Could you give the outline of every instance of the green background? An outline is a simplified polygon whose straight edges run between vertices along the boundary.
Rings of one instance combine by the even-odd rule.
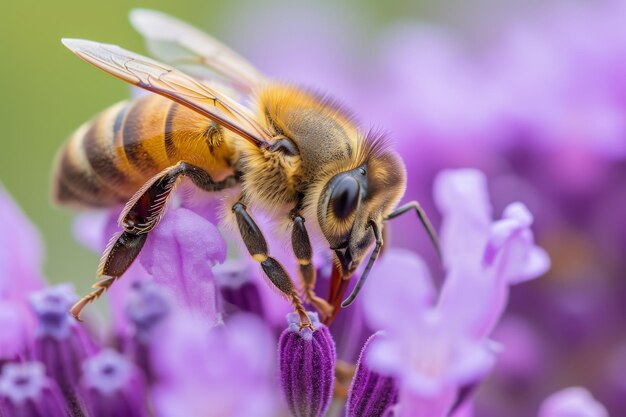
[[[69,53],[60,43],[61,37],[76,37],[120,44],[131,50],[144,51],[142,41],[127,22],[128,11],[135,7],[154,8],[182,18],[228,42],[227,33],[233,33],[239,12],[253,3],[248,1],[211,2],[203,1],[162,1],[142,2],[111,0],[97,2],[75,1],[36,2],[26,1],[3,2],[1,13],[0,38],[2,62],[0,69],[0,89],[2,96],[0,103],[0,180],[40,230],[44,238],[47,250],[45,273],[51,281],[74,281],[80,294],[92,283],[98,257],[75,242],[71,230],[72,212],[53,207],[49,200],[50,176],[55,153],[72,131],[102,109],[128,96],[128,86],[91,68]],[[461,29],[470,21],[473,10],[487,10],[486,0],[469,2],[459,0],[443,2],[361,1],[342,2],[341,11],[355,9],[371,34],[392,21],[402,19],[441,20]],[[274,22],[258,22],[260,27]],[[499,8],[507,4],[498,1]],[[306,16],[292,16],[303,20]]]

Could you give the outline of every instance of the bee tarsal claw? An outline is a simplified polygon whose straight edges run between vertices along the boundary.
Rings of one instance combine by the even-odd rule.
[[[312,331],[310,332],[315,332],[316,329],[310,321],[306,322],[301,321],[299,325],[299,331],[301,332],[306,329],[308,329]]]

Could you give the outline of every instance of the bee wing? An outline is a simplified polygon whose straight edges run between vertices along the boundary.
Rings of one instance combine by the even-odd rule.
[[[266,146],[272,137],[268,130],[255,120],[248,109],[207,85],[169,66],[132,52],[125,50],[119,46],[78,39],[62,39],[63,44],[82,59],[110,74],[127,82],[152,92],[159,94],[179,103],[207,117],[217,123],[239,135],[259,147]]]
[[[160,12],[144,9],[135,9],[130,12],[129,18],[132,25],[145,39],[147,47],[151,54],[158,59],[175,66],[193,69],[198,67],[207,68],[236,84],[240,88],[248,92],[264,81],[265,77],[248,61],[214,38],[194,27],[173,17]]]

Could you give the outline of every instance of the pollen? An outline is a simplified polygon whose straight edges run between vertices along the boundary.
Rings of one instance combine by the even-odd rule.
[[[268,255],[266,254],[254,254],[252,256],[254,260],[260,263],[265,261],[268,259]]]

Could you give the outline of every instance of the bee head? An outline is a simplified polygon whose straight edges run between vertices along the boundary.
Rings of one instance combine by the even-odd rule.
[[[385,140],[366,138],[362,149],[357,152],[356,164],[352,160],[352,166],[337,173],[331,177],[323,188],[319,199],[317,213],[320,227],[331,249],[335,252],[344,277],[350,276],[362,261],[375,239],[375,228],[382,232],[384,217],[392,212],[404,193],[406,180],[405,168],[399,156],[385,146]]]

